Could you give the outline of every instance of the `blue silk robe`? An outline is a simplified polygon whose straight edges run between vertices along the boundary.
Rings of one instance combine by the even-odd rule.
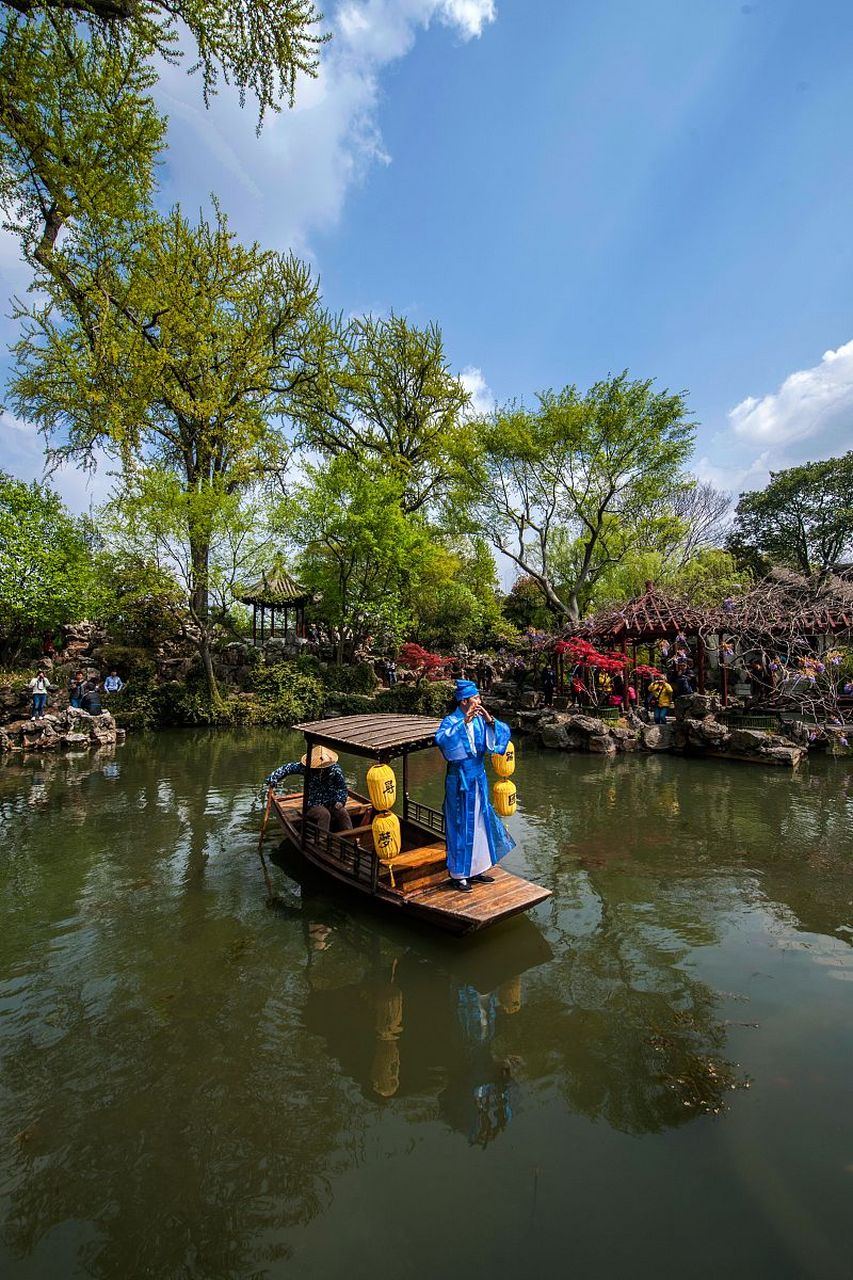
[[[505,856],[516,844],[490,805],[484,764],[486,752],[503,754],[510,740],[510,728],[496,719],[491,727],[478,715],[471,723],[474,741],[472,746],[461,709],[457,709],[442,720],[435,741],[447,763],[444,807],[448,870],[453,878],[464,878],[481,873]]]

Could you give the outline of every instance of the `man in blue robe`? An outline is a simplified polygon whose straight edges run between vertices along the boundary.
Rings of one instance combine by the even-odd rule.
[[[457,680],[455,694],[457,708],[441,721],[435,740],[447,763],[444,810],[448,870],[456,888],[463,891],[471,891],[471,881],[492,882],[487,870],[507,854],[516,845],[490,805],[484,763],[486,753],[504,754],[511,737],[509,727],[496,719],[483,707],[477,686],[470,680]]]

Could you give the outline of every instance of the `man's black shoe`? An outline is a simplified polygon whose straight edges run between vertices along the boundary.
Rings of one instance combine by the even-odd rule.
[[[472,886],[468,879],[462,878],[458,879],[452,878],[453,887],[461,891],[468,892],[472,891]]]
[[[492,875],[481,873],[471,877],[471,880],[475,882],[486,883],[494,883],[494,878]]]

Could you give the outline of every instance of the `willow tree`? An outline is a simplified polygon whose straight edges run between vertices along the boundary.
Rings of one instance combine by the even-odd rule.
[[[621,559],[642,535],[642,528],[686,482],[682,469],[692,450],[694,437],[683,394],[654,390],[652,380],[631,380],[626,372],[595,383],[585,394],[573,386],[541,394],[533,412],[512,404],[478,425],[479,455],[471,463],[471,509],[485,535],[537,585],[552,612],[577,620],[591,581]]]
[[[62,273],[75,279],[74,293],[48,278],[48,301],[21,314],[23,333],[17,345],[12,395],[17,411],[43,429],[53,462],[70,460],[92,467],[102,454],[117,464],[125,497],[133,499],[134,520],[143,522],[148,510],[152,530],[166,529],[173,540],[179,533],[188,548],[187,602],[201,635],[201,652],[215,699],[208,613],[211,544],[236,496],[281,473],[289,446],[275,423],[290,410],[294,397],[317,376],[317,355],[324,324],[312,271],[296,258],[238,243],[221,212],[192,226],[177,209],[164,219],[149,217],[117,244],[116,234],[77,233],[70,252],[61,247]]]

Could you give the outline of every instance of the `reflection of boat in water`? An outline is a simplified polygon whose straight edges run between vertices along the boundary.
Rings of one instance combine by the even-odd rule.
[[[377,856],[371,819],[376,815],[367,798],[349,790],[347,804],[354,829],[333,832],[303,818],[303,794],[309,794],[310,764],[306,766],[302,793],[269,793],[267,814],[274,812],[293,848],[329,877],[387,906],[395,907],[456,934],[473,932],[525,911],[550,896],[550,891],[494,866],[490,871],[494,883],[473,885],[470,893],[461,894],[454,889],[447,871],[443,813],[411,800],[408,793],[408,755],[432,746],[439,722],[429,717],[380,714],[344,717],[295,726],[306,735],[306,758],[310,761],[314,743],[384,762],[402,755],[403,781],[400,852],[390,864]]]
[[[374,921],[332,910],[328,899],[304,889],[302,905],[309,989],[303,1008],[303,1026],[322,1040],[345,1074],[358,1083],[365,1097],[375,1102],[394,1098],[433,1099],[447,1124],[465,1134],[472,1143],[486,1144],[506,1128],[517,1108],[519,1087],[514,1078],[519,1059],[501,1052],[499,1042],[508,1021],[521,1011],[524,1001],[524,974],[551,959],[552,950],[532,921],[521,921],[513,929],[476,937],[463,945],[442,942],[441,937],[390,928],[378,930]]]

